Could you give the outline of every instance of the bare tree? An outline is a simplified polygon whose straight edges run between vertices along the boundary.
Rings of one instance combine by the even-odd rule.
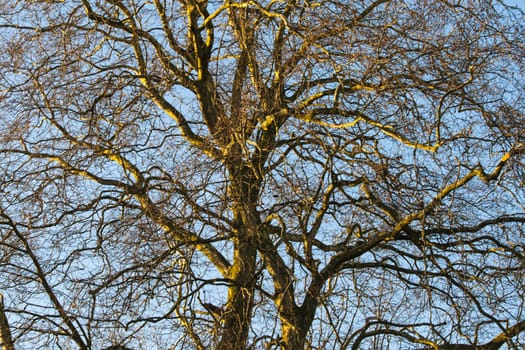
[[[524,100],[525,45],[522,10],[498,0],[223,1],[203,0],[80,0],[46,1],[0,0],[0,113],[0,272],[2,289],[9,297],[9,314],[14,342],[20,347],[98,349],[113,344],[152,349],[315,349],[458,348],[479,349],[518,348],[523,345],[525,247]]]

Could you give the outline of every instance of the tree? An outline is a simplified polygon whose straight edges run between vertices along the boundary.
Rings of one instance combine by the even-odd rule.
[[[0,160],[0,274],[15,345],[88,349],[120,344],[135,348],[216,349],[432,348],[503,346],[516,349],[523,345],[525,241],[524,150],[524,35],[522,10],[496,0],[227,1],[195,0],[100,0],[1,1],[0,106],[2,113]]]

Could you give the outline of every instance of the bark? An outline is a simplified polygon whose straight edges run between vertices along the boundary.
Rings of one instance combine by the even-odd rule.
[[[1,350],[15,350],[14,345],[11,334],[10,329],[6,315],[4,311],[3,295],[0,292],[0,342]]]
[[[315,314],[317,303],[312,302],[312,298],[307,298],[301,307],[299,307],[293,303],[293,306],[283,305],[282,312],[281,310],[282,336],[281,349],[285,350],[304,349],[306,345],[306,341],[308,332],[311,327]],[[288,299],[287,305],[294,299]]]
[[[229,272],[230,286],[228,292],[228,298],[223,317],[223,325],[221,340],[216,348],[220,350],[240,350],[246,348],[254,303],[254,293],[256,281],[256,261],[257,253],[256,240],[259,221],[256,212],[256,206],[259,189],[258,181],[253,175],[249,167],[242,167],[238,169],[231,167],[230,171],[232,183],[230,189],[234,203],[233,207],[234,217],[234,232],[232,232],[234,245],[233,263]]]
[[[256,251],[254,246],[248,240],[244,239],[237,242],[234,254],[234,261],[230,273],[231,285],[228,292],[228,302],[226,306],[223,318],[224,324],[222,331],[222,336],[217,348],[219,350],[228,350],[245,349],[246,347],[249,330],[251,323],[251,317],[253,306],[253,298],[255,282],[254,276],[255,272]]]
[[[307,318],[302,315],[298,312],[295,316],[287,319],[282,319],[283,324],[281,328],[282,330],[282,334],[281,349],[286,350],[304,349],[306,344],[306,337],[312,321],[312,318]]]

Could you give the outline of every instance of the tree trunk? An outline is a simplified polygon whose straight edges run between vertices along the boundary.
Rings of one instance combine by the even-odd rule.
[[[305,349],[306,343],[306,338],[314,318],[317,306],[313,298],[306,298],[302,306],[298,307],[289,297],[286,302],[282,304],[282,309],[280,314],[282,335],[281,349],[286,350],[298,350]]]
[[[288,324],[283,324],[282,329],[282,333],[281,350],[299,350],[304,349],[305,345],[305,336],[301,333],[304,333],[294,325],[287,323]]]
[[[282,334],[281,349],[286,350],[300,350],[305,349],[307,342],[306,340],[308,331],[311,327],[315,310],[307,310],[303,307],[298,307],[296,310],[295,315],[287,319],[281,318],[282,327],[281,325]]]
[[[14,344],[12,340],[10,329],[6,315],[4,311],[3,295],[0,292],[0,342],[1,350],[14,350]]]
[[[244,239],[238,241],[234,254],[234,262],[231,268],[230,276],[232,285],[229,287],[228,296],[228,302],[225,308],[223,319],[224,323],[221,339],[217,349],[220,350],[240,350],[246,348],[247,341],[249,330],[251,323],[251,317],[254,298],[256,250],[252,243],[248,240]]]
[[[233,211],[234,215],[234,232],[232,232],[234,245],[234,252],[233,261],[229,273],[230,284],[228,292],[228,299],[223,316],[223,327],[220,341],[217,350],[244,350],[247,346],[249,332],[254,301],[256,262],[257,253],[256,242],[258,222],[255,205],[257,198],[258,189],[253,178],[249,177],[249,171],[244,171],[238,173],[232,172],[239,177],[232,176],[231,194],[234,199]]]

